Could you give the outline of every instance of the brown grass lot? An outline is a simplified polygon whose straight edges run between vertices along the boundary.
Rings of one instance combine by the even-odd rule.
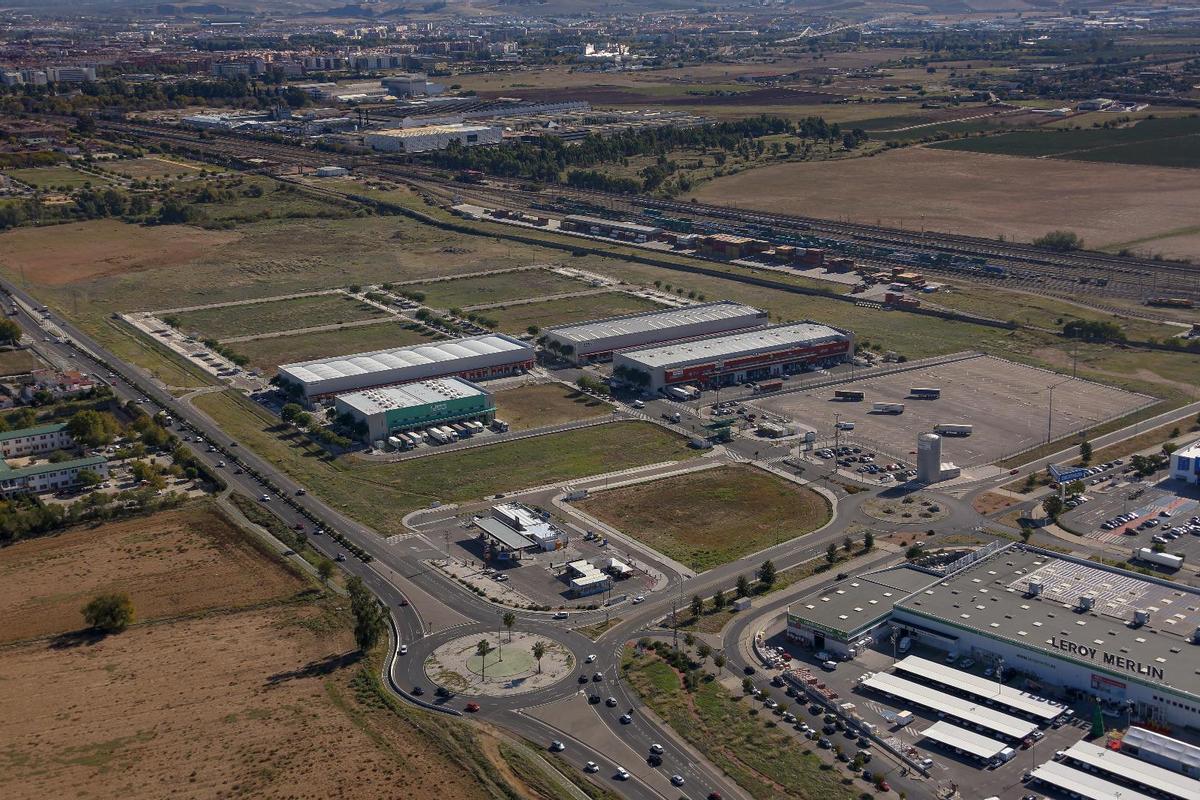
[[[470,277],[400,287],[405,290],[424,293],[426,305],[437,308],[465,307],[579,291],[588,288],[586,284],[550,271],[534,269]]]
[[[480,800],[501,795],[493,777],[471,767],[473,736],[457,724],[409,711],[390,711],[362,689],[361,666],[345,656],[354,648],[346,620],[320,602],[293,606],[278,606],[161,625],[140,626],[93,644],[61,649],[34,644],[4,651],[0,658],[0,713],[7,722],[0,736],[0,793],[6,797],[159,798],[269,797],[298,799],[436,797],[446,800]]]
[[[306,582],[273,559],[268,559],[209,502],[197,502],[182,508],[91,527],[79,527],[54,536],[22,541],[0,551],[0,607],[5,623],[0,630],[0,642],[14,641],[83,628],[80,610],[94,595],[111,590],[129,593],[140,621],[174,617],[217,607],[241,607],[289,596],[303,588]]]
[[[587,418],[608,415],[611,407],[584,394],[556,383],[548,384],[531,384],[497,392],[493,395],[497,410],[495,415],[509,424],[511,429],[517,430],[559,424]]]
[[[0,376],[19,375],[44,366],[40,360],[29,350],[6,350],[0,352]]]
[[[340,293],[300,297],[269,302],[219,307],[176,314],[181,331],[219,339],[358,321],[385,317],[385,313],[374,306]]]
[[[663,306],[653,301],[621,292],[611,292],[603,294],[589,295],[487,309],[480,312],[483,316],[499,321],[500,330],[521,333],[531,325],[546,327],[608,317],[661,309]]]
[[[285,336],[275,336],[233,343],[229,345],[231,349],[250,358],[250,366],[272,375],[279,365],[329,356],[341,355],[430,342],[434,339],[399,323],[383,322],[379,324],[349,327],[327,331]]]
[[[1028,240],[1060,227],[1077,232],[1091,248],[1138,239],[1144,247],[1179,256],[1200,256],[1194,237],[1164,238],[1161,249],[1149,239],[1196,228],[1194,209],[1200,205],[1200,186],[1188,170],[1121,165],[1071,163],[1063,161],[940,151],[920,147],[898,150],[870,158],[778,165],[769,170],[755,170],[705,183],[694,195],[699,200],[767,210],[919,229]]]
[[[829,504],[821,495],[753,467],[725,466],[602,492],[579,504],[586,511],[670,557],[700,572],[819,528],[830,518]]]
[[[195,165],[174,159],[159,157],[146,157],[142,158],[120,160],[101,164],[104,169],[122,175],[126,175],[134,179],[148,179],[171,178],[195,174],[207,167],[200,165]]]

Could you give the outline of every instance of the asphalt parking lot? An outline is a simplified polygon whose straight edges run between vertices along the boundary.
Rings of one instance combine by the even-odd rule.
[[[982,356],[858,380],[809,391],[790,393],[752,400],[750,406],[791,419],[817,433],[820,442],[834,439],[835,414],[841,421],[854,423],[854,430],[843,434],[846,439],[871,445],[872,449],[906,460],[915,449],[916,436],[942,423],[974,425],[970,437],[943,437],[943,458],[962,466],[980,466],[1046,441],[1048,420],[1052,438],[1059,438],[1131,412],[1152,402],[1153,398],[989,356]],[[941,388],[941,397],[930,401],[909,397],[910,387]],[[904,403],[903,414],[872,414],[874,402]],[[866,395],[862,402],[835,401],[835,390],[862,390]],[[1048,413],[1053,388],[1053,414]]]
[[[1164,537],[1166,552],[1183,554],[1191,563],[1200,563],[1200,535],[1187,532],[1168,534],[1167,529],[1189,524],[1191,518],[1200,516],[1200,494],[1195,486],[1165,479],[1157,482],[1137,482],[1129,480],[1129,476],[1118,473],[1120,479],[1088,486],[1084,494],[1090,500],[1062,515],[1061,522],[1067,529],[1091,539],[1133,547],[1152,547],[1155,537]],[[1107,530],[1103,526],[1122,515],[1134,515],[1127,521]]]

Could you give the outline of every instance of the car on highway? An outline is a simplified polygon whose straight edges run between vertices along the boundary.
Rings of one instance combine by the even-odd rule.
[[[662,745],[657,743],[650,744],[649,750],[651,753],[660,754],[664,753],[664,749]]]
[[[652,767],[658,767],[662,765],[663,759],[662,755],[652,753],[647,756],[647,764]]]
[[[346,557],[344,553],[338,553],[335,557],[335,561],[340,563],[346,561]]]
[[[594,761],[589,761],[585,763],[583,768],[585,772],[590,773],[595,773],[599,771],[599,767]]]
[[[645,599],[643,595],[638,595],[633,598],[632,603],[637,604],[643,603]]]
[[[607,707],[617,707],[617,700],[613,697],[609,697],[605,702]]]
[[[269,502],[271,499],[269,495],[265,494],[263,494],[260,498],[261,503],[262,502]]]
[[[555,619],[567,619],[569,616],[568,612],[562,611],[558,611],[560,612],[555,613],[553,617]]]
[[[684,786],[685,780],[680,774],[676,774],[671,776],[670,780],[672,784],[677,787]]]
[[[421,696],[425,693],[423,687],[419,686],[415,686],[412,691],[413,696]]]
[[[295,495],[299,496],[303,496],[306,495],[306,490],[303,488],[299,488],[295,491]]]
[[[614,777],[618,780],[625,781],[629,779],[630,775],[628,771],[622,767],[618,766]]]
[[[550,751],[555,752],[561,752],[565,750],[565,745],[562,741],[558,740],[553,740],[549,747]]]
[[[585,663],[593,663],[597,658],[596,654],[588,654],[585,659]]]
[[[632,716],[628,713],[621,716],[618,720],[623,724],[630,724],[632,721]]]
[[[477,702],[468,702],[465,707],[465,711],[473,713],[477,712],[481,709]]]
[[[589,704],[598,704],[601,702],[601,698],[599,694],[591,694],[588,698]]]
[[[399,649],[399,654],[402,655],[406,655],[408,651],[407,645],[401,645]]]
[[[587,674],[580,674],[577,681],[581,684],[586,684],[589,680]]]
[[[595,682],[599,682],[603,681],[604,677],[602,673],[597,672],[593,674],[592,679]]]

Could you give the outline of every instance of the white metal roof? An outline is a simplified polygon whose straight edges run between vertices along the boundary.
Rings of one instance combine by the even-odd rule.
[[[1008,746],[1004,743],[943,721],[939,721],[923,731],[924,736],[963,751],[984,760],[989,760],[995,757]]]
[[[816,323],[803,322],[775,326],[676,343],[623,351],[623,356],[642,365],[653,368],[709,361],[715,359],[734,358],[761,352],[836,341],[846,341],[849,337],[834,328]]]
[[[376,388],[339,395],[338,399],[363,414],[377,414],[396,409],[417,407],[434,403],[484,394],[479,388],[464,380],[456,377],[452,377],[418,382],[401,386]]]
[[[1123,747],[1137,748],[1139,755],[1146,754],[1196,770],[1200,770],[1200,747],[1182,741],[1148,729],[1139,727],[1130,727],[1123,740]]]
[[[676,328],[718,320],[732,319],[743,316],[758,316],[764,312],[751,306],[727,301],[720,301],[705,304],[645,312],[549,328],[544,332],[562,339],[579,343],[625,335]]]
[[[1118,752],[1080,741],[1066,751],[1067,757],[1099,770],[1110,773],[1141,785],[1154,789],[1181,800],[1200,800],[1200,782],[1182,775]]]
[[[891,694],[930,709],[935,710],[973,725],[978,725],[1016,739],[1023,739],[1038,727],[1034,723],[997,711],[979,703],[954,696],[888,673],[877,673],[863,681],[863,685]]]
[[[282,365],[279,369],[300,381],[310,383],[342,377],[349,377],[420,365],[526,349],[530,349],[526,343],[498,334],[488,334],[436,343],[388,349]]]
[[[993,680],[988,679],[932,661],[915,656],[908,656],[895,665],[896,669],[950,686],[956,687],[972,694],[1044,720],[1051,720],[1062,714],[1065,708],[1061,705],[1027,694]]]
[[[1073,768],[1058,762],[1050,761],[1033,770],[1032,777],[1090,800],[1153,800],[1149,796],[1110,782],[1092,774]]]
[[[481,132],[491,130],[494,126],[462,123],[458,124],[431,125],[409,128],[393,128],[370,132],[370,136],[383,136],[403,139],[448,133],[460,133]]]

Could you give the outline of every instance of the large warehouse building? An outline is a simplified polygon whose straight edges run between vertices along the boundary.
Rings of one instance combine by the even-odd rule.
[[[385,152],[416,153],[446,149],[453,141],[465,147],[495,144],[500,144],[503,131],[498,127],[483,125],[458,123],[460,124],[431,125],[422,127],[390,129],[366,134],[363,143],[375,150]]]
[[[754,329],[747,331],[644,348],[625,350],[614,354],[614,374],[627,371],[639,372],[648,377],[645,388],[655,392],[671,384],[687,383],[704,387],[760,380],[798,372],[809,366],[827,366],[845,361],[853,355],[853,334],[825,325],[807,321]]]
[[[334,406],[336,413],[348,415],[357,422],[366,424],[368,441],[380,440],[396,432],[404,432],[433,425],[469,420],[488,422],[494,417],[495,407],[490,395],[478,386],[460,378],[452,377],[388,387],[377,388],[335,396]]]
[[[768,322],[768,312],[738,303],[722,301],[685,307],[646,312],[549,328],[544,331],[547,343],[556,343],[562,352],[577,364],[610,358],[615,351],[763,326]]]
[[[283,365],[277,371],[280,382],[297,388],[308,402],[332,395],[383,386],[408,383],[437,377],[458,376],[474,381],[509,375],[531,368],[535,360],[535,349],[529,344],[503,334],[486,334],[479,336]]]
[[[1200,727],[1200,589],[1018,544],[996,544],[940,568],[900,566],[853,577],[793,603],[788,610],[788,637],[812,648],[852,658],[878,642],[904,639],[991,666],[997,663],[1079,696],[1095,696],[1118,707],[1132,704],[1133,718],[1165,728]]]

